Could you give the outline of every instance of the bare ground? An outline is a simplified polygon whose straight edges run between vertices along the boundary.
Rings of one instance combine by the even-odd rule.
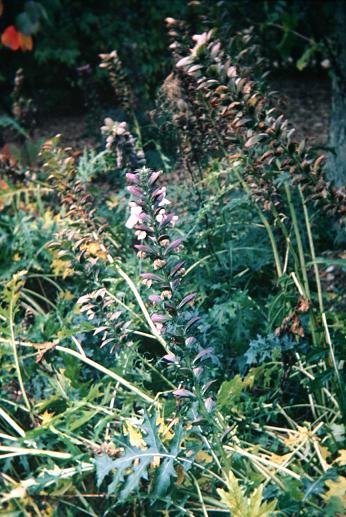
[[[299,78],[289,79],[272,79],[271,86],[277,93],[278,105],[291,124],[297,130],[296,135],[298,139],[306,138],[311,146],[321,146],[326,145],[328,137],[330,106],[330,88],[328,80]],[[61,134],[65,145],[80,149],[85,146],[93,145],[97,141],[95,137],[89,135],[85,116],[81,115],[61,116],[52,116],[43,118],[37,130],[37,136],[41,138],[49,138],[59,133]]]
[[[302,80],[298,79],[279,79],[272,81],[272,87],[279,93],[279,106],[292,125],[296,130],[296,135],[298,139],[306,138],[311,146],[321,146],[326,145],[328,139],[329,123],[329,118],[331,106],[331,94],[329,81],[325,79],[306,79]]]

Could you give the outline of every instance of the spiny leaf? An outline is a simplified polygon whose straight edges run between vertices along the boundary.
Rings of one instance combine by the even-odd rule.
[[[111,471],[114,467],[114,460],[113,460],[106,454],[102,454],[98,456],[97,457],[95,462],[96,468],[96,470],[97,484],[99,488],[104,479]]]
[[[249,497],[246,496],[237,479],[231,470],[228,475],[228,491],[221,489],[216,489],[222,501],[229,510],[231,511],[232,517],[269,517],[274,511],[276,504],[276,500],[269,502],[262,502],[264,485],[263,484],[256,488]]]
[[[157,472],[155,485],[153,493],[154,501],[158,497],[162,496],[166,494],[172,481],[172,478],[176,478],[176,472],[174,468],[174,462],[175,462],[180,450],[180,446],[182,435],[182,426],[180,426],[175,430],[175,435],[172,441],[172,445],[169,452],[170,457],[163,460]]]

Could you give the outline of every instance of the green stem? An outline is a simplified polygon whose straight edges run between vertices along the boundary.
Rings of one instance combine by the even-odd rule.
[[[13,295],[10,300],[9,309],[9,323],[11,340],[12,350],[13,348],[14,361],[18,379],[19,384],[23,399],[25,405],[28,410],[31,411],[31,406],[25,390],[25,389],[21,372],[19,360],[16,343],[14,329],[14,314]]]
[[[304,196],[300,185],[298,188],[303,208],[306,228],[307,232],[310,250],[314,271],[318,297],[320,311],[322,315],[323,311],[324,313],[324,308],[322,292],[320,277],[318,267],[316,260],[316,256],[313,237],[312,235],[312,231],[307,207]]]
[[[133,281],[131,279],[122,269],[119,265],[113,262],[115,268],[119,274],[126,282],[130,288],[134,295],[136,299],[146,321],[152,333],[159,342],[163,347],[168,354],[170,351],[166,341],[158,332],[154,324],[151,319],[151,318],[142,298],[141,297],[139,292]]]
[[[343,412],[346,405],[343,384],[341,380],[335,357],[334,350],[331,340],[327,321],[324,309],[322,289],[319,271],[317,261],[310,219],[306,202],[301,188],[299,185],[299,192],[303,208],[310,250],[314,270],[319,306],[327,344],[329,348],[330,356],[330,362],[334,369],[336,379],[339,387]]]
[[[285,182],[285,189],[292,221],[295,235],[298,249],[298,253],[300,264],[300,266],[303,278],[305,292],[308,299],[311,300],[311,296],[308,279],[303,245],[301,237],[300,232],[297,216],[293,202],[291,192],[289,185]]]
[[[280,227],[285,238],[288,246],[288,248],[292,255],[294,260],[295,266],[296,271],[298,271],[298,258],[295,250],[290,237],[289,232],[286,226],[282,221],[279,214],[276,209],[273,205],[272,210],[272,211],[276,221],[278,222],[278,226]]]
[[[283,270],[282,268],[281,261],[273,232],[268,221],[261,210],[255,202],[254,204],[255,208],[267,232],[271,245],[278,277],[280,278],[283,274]],[[237,169],[238,168],[234,167],[234,171],[238,180],[242,186],[244,190],[249,196],[250,190],[248,186]]]

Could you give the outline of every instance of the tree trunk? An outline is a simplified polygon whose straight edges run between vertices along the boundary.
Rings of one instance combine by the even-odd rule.
[[[327,172],[330,180],[334,182],[337,186],[346,185],[346,0],[336,0],[335,7],[336,24],[335,28],[336,40],[336,48],[337,52],[334,65],[334,71],[332,81],[332,108],[330,125],[329,144],[333,150],[328,157]]]

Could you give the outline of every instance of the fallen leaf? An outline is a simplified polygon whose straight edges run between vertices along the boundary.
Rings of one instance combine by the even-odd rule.
[[[213,459],[211,455],[205,451],[199,451],[196,455],[195,459],[199,464],[199,462],[210,463],[214,460]]]

